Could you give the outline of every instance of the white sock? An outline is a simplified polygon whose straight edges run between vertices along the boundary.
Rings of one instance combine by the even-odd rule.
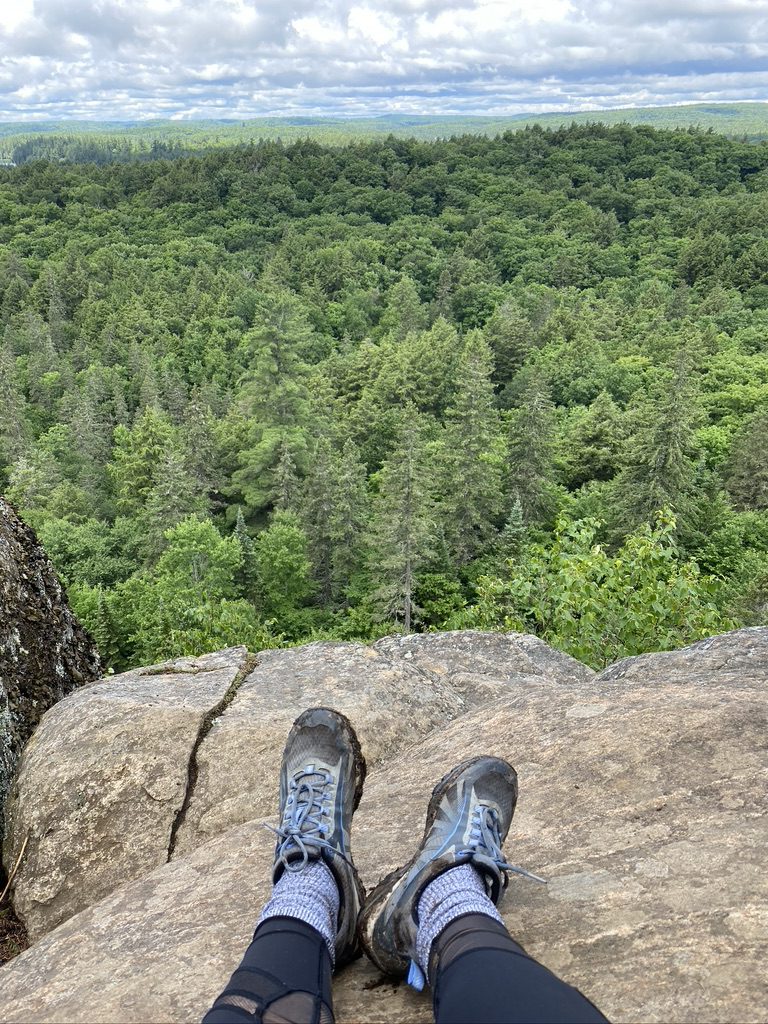
[[[335,944],[338,926],[339,898],[338,886],[332,873],[325,863],[319,860],[310,862],[297,872],[285,870],[275,885],[271,897],[262,910],[259,923],[278,916],[296,918],[314,928],[323,936],[330,954],[332,966],[335,962]]]
[[[483,877],[471,864],[467,863],[452,868],[435,878],[423,891],[418,904],[419,927],[417,932],[416,957],[425,977],[428,978],[429,957],[432,943],[448,924],[457,918],[469,914],[484,914],[501,923],[502,919],[493,903],[486,893]]]

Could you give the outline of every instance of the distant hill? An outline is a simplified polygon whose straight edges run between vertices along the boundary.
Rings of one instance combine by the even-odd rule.
[[[143,121],[88,121],[0,122],[0,162],[11,161],[18,163],[40,158],[78,162],[167,157],[205,148],[248,143],[264,139],[295,140],[308,137],[329,145],[390,135],[427,140],[467,134],[492,135],[536,125],[552,128],[564,125],[590,123],[647,125],[658,128],[698,128],[757,142],[768,139],[768,102],[718,103],[492,117],[474,116],[388,115],[366,118],[269,117],[245,120]]]

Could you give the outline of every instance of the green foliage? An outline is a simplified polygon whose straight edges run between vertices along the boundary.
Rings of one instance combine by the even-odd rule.
[[[255,552],[261,602],[267,621],[274,621],[280,631],[293,636],[300,632],[302,623],[306,629],[308,621],[302,610],[313,593],[312,568],[308,555],[308,541],[296,515],[286,511],[279,511],[274,515],[269,527],[260,534],[255,544]]]
[[[728,489],[738,507],[768,510],[768,411],[749,420],[734,441],[734,448],[731,459],[727,481]]]
[[[433,503],[430,491],[430,475],[424,426],[414,405],[410,404],[403,409],[395,448],[380,471],[371,539],[370,572],[376,585],[370,597],[381,618],[394,619],[408,634],[419,611],[414,599],[420,575],[432,558],[435,528]]]
[[[454,620],[520,623],[596,661],[735,624],[768,621],[768,562],[765,435],[768,404],[767,149],[702,131],[594,124],[504,131],[497,121],[410,122],[408,139],[389,137],[390,122],[361,125],[373,141],[334,147],[305,141],[250,143],[253,131],[277,132],[277,123],[223,129],[177,124],[156,148],[141,126],[107,140],[87,130],[15,140],[23,165],[0,171],[0,484],[39,534],[114,669],[234,642],[256,647],[317,637],[371,638],[396,628],[434,629]],[[723,120],[746,113],[724,108],[700,115]],[[662,115],[688,125],[691,108]],[[670,520],[655,520],[666,505],[675,513],[674,542]],[[347,140],[356,127],[325,126]],[[230,129],[244,145],[221,148]],[[218,148],[184,155],[207,139]],[[295,141],[306,129],[281,124]]]
[[[600,524],[593,520],[570,521],[559,518],[551,543],[530,545],[518,561],[508,560],[504,576],[483,576],[478,583],[477,603],[449,618],[449,627],[529,631],[597,669],[623,656],[670,649],[732,627],[733,623],[717,609],[718,581],[702,574],[694,561],[682,559],[674,541],[675,519],[668,511],[659,514],[655,528],[646,526],[631,536],[613,556],[595,541]]]

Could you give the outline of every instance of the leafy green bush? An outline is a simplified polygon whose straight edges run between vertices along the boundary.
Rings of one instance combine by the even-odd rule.
[[[449,618],[447,627],[528,631],[598,669],[624,656],[672,648],[733,627],[733,623],[719,611],[717,601],[719,582],[713,577],[703,576],[694,561],[682,558],[675,541],[675,518],[668,509],[658,514],[654,528],[646,526],[631,535],[613,556],[594,540],[601,525],[595,518],[575,521],[559,518],[551,543],[528,545],[519,561],[508,560],[503,576],[483,576],[478,582],[477,603]]]

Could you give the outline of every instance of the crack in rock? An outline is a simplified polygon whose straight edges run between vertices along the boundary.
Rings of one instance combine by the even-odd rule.
[[[247,654],[242,668],[237,673],[220,701],[208,711],[200,725],[197,737],[190,753],[187,771],[187,783],[183,801],[176,815],[171,828],[168,847],[167,862],[172,860],[175,850],[178,834],[185,821],[188,809],[196,787],[198,775],[197,757],[199,749],[216,721],[226,710],[232,702],[242,684],[258,663],[257,655]]]

